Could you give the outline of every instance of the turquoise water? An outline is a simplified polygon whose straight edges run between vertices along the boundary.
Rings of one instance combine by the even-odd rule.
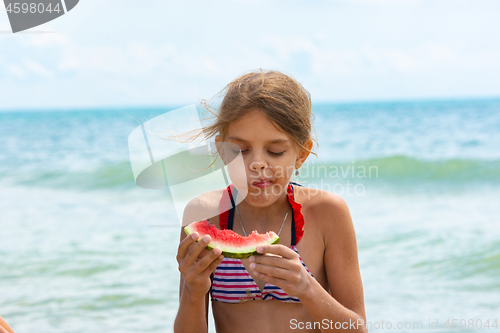
[[[174,108],[156,109],[129,109],[20,111],[0,112],[0,313],[19,332],[123,332],[127,331],[156,332],[171,331],[178,304],[178,273],[175,258],[178,240],[178,221],[167,191],[142,189],[135,185],[128,153],[127,138],[139,120],[146,120]],[[326,189],[341,195],[349,205],[356,230],[368,321],[374,323],[423,322],[423,327],[402,329],[374,328],[369,331],[428,332],[428,320],[440,322],[438,332],[457,332],[444,326],[447,319],[500,320],[500,207],[500,100],[438,101],[318,105],[314,106],[319,158],[312,156],[297,179],[307,186]],[[476,328],[462,330],[475,333]]]

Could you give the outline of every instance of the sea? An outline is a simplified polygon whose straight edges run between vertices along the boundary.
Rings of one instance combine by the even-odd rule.
[[[316,155],[311,154],[295,180],[305,186],[327,190],[340,195],[348,204],[356,233],[360,270],[363,283],[368,328],[370,332],[500,332],[500,99],[463,99],[320,104],[313,105]],[[177,108],[144,106],[66,109],[0,110],[0,314],[18,333],[149,332],[171,332],[178,308],[179,276],[176,255],[179,238],[179,220],[170,190],[145,188],[136,183],[129,147],[129,136],[141,124]],[[210,314],[210,332],[216,331]]]

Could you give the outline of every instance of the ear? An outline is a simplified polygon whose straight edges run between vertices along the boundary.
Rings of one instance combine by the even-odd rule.
[[[307,151],[300,148],[299,147],[299,152],[295,162],[295,168],[300,168],[306,160],[310,153],[310,152]],[[313,141],[310,137],[304,144],[305,147],[309,150],[311,150],[313,146]]]

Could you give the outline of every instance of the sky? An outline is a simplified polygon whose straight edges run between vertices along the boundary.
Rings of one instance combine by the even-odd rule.
[[[356,101],[500,97],[500,19],[500,0],[338,0],[298,1],[232,0],[186,1],[151,0],[145,1],[115,0],[81,0],[73,10],[55,20],[21,33],[12,34],[6,12],[0,9],[0,109],[74,108],[108,106],[186,105],[211,98],[233,79],[247,71],[261,68],[280,70],[296,78],[310,92],[314,103]]]

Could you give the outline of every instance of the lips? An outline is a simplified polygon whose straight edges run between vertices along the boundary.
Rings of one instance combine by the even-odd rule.
[[[261,188],[269,186],[271,183],[272,182],[268,179],[262,178],[260,179],[259,179],[252,181],[251,185],[255,187],[257,187]]]

